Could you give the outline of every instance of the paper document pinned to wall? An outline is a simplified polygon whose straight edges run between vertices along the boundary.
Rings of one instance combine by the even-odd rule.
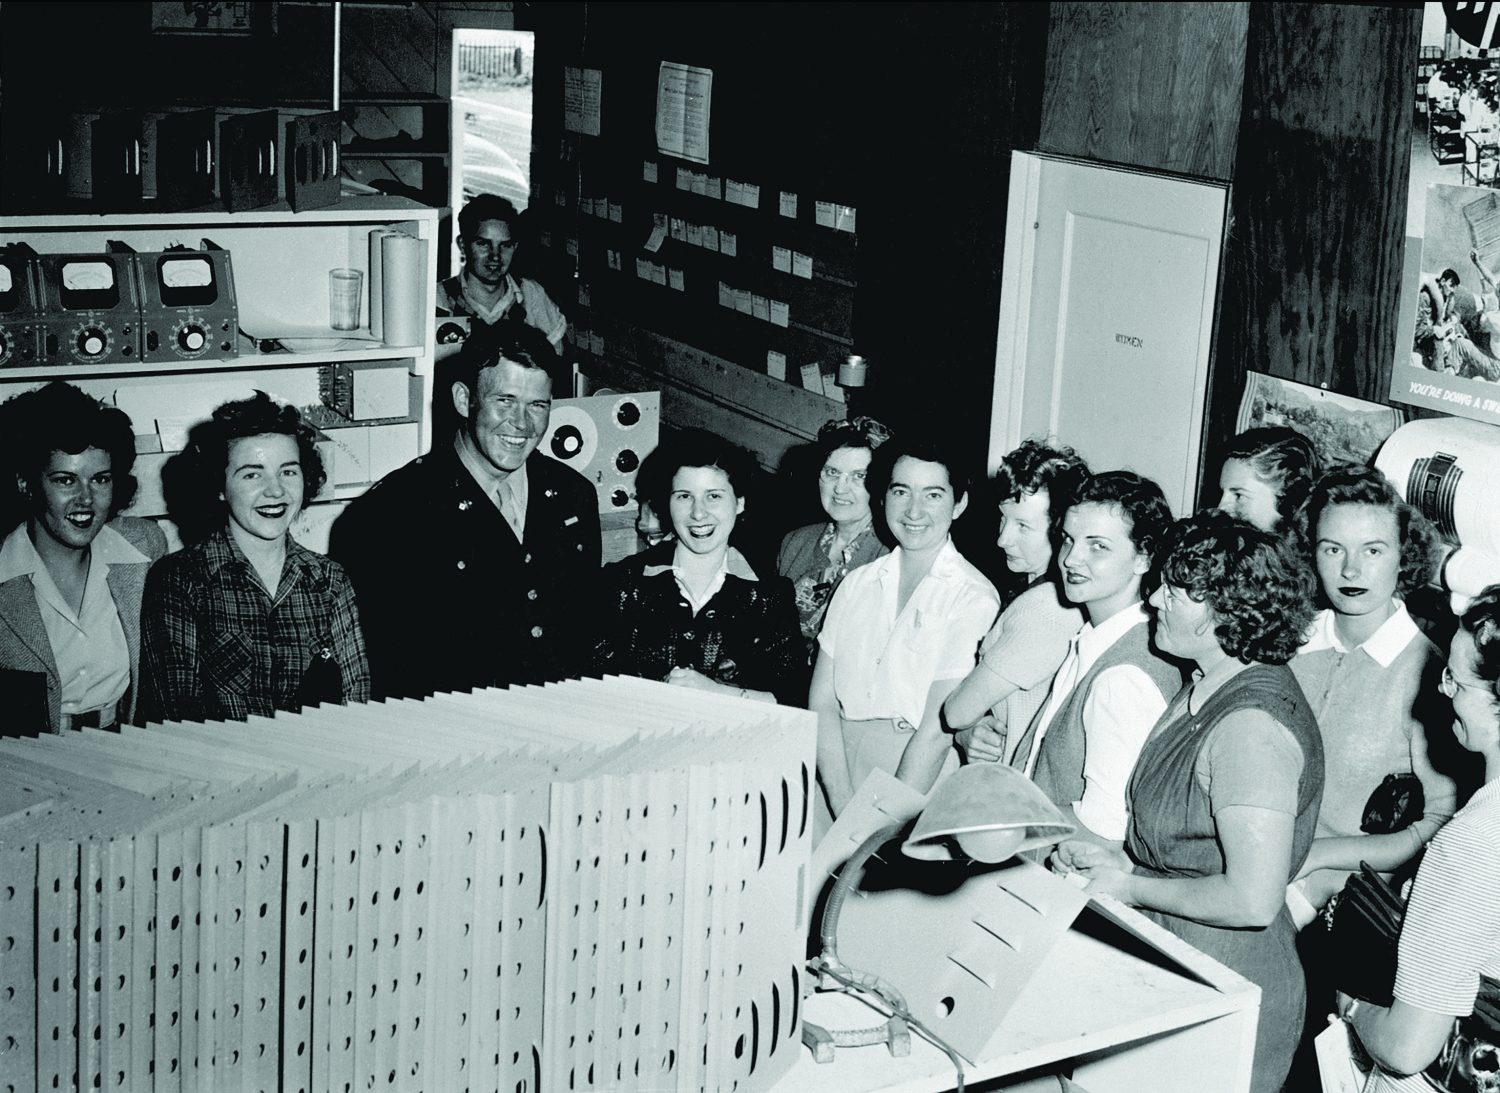
[[[596,137],[600,135],[602,70],[569,66],[565,68],[565,102],[564,125],[567,130]]]
[[[655,126],[658,151],[700,163],[709,163],[709,126],[713,72],[708,69],[662,61],[659,70]]]

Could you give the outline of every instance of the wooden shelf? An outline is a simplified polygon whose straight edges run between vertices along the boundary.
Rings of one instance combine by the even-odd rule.
[[[418,346],[392,347],[370,342],[369,348],[307,352],[249,353],[236,358],[162,361],[81,365],[60,364],[0,369],[0,382],[44,378],[66,379],[73,377],[135,376],[168,373],[201,373],[247,369],[315,366],[320,364],[411,359],[414,363],[423,352]]]

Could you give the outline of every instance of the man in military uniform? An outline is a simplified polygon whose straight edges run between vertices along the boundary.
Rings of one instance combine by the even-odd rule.
[[[601,550],[596,490],[581,474],[535,451],[547,428],[558,360],[543,334],[522,323],[504,323],[467,342],[448,375],[452,383],[434,399],[449,397],[462,423],[450,441],[438,439],[432,451],[386,476],[350,506],[334,525],[330,554],[343,565],[354,583],[377,696],[418,697],[436,692],[557,679],[574,673]]]

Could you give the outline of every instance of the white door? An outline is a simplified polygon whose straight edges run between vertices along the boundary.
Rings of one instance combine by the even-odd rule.
[[[1177,515],[1187,514],[1195,498],[1206,383],[1227,198],[1226,186],[1019,153],[1013,154],[989,452],[990,467],[1026,437],[1049,436],[1078,450],[1095,470],[1128,468],[1158,481]]]

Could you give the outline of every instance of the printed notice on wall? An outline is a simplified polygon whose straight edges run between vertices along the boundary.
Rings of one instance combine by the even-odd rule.
[[[601,70],[569,66],[565,68],[565,100],[564,125],[567,130],[596,137],[600,135],[600,122],[602,75]]]
[[[656,128],[657,147],[660,152],[700,163],[709,163],[709,126],[713,75],[712,70],[663,61],[660,66],[657,91]]]

